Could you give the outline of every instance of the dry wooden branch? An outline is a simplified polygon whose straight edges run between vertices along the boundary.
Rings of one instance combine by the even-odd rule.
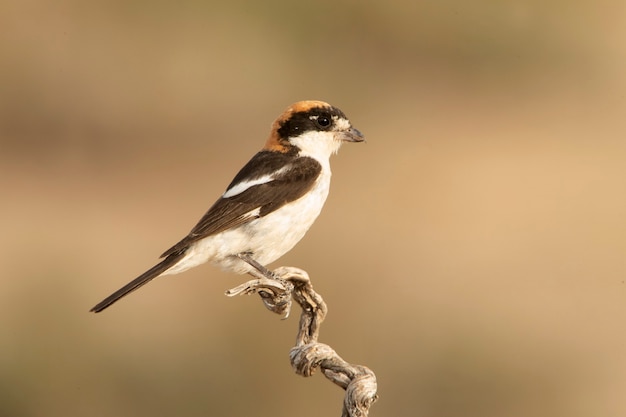
[[[377,385],[374,373],[368,367],[347,363],[329,346],[318,342],[320,326],[327,313],[327,307],[321,296],[314,291],[306,271],[292,267],[281,267],[273,271],[275,279],[261,277],[247,282],[226,292],[230,296],[258,293],[268,309],[287,318],[291,309],[292,299],[298,303],[302,310],[296,344],[290,351],[290,358],[293,369],[298,374],[306,377],[311,376],[319,367],[327,378],[344,389],[346,393],[343,404],[342,417],[367,417],[370,407],[377,399]]]

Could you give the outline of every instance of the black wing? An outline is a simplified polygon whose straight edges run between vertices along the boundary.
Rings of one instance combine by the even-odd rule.
[[[162,254],[161,257],[166,257],[176,253],[184,252],[190,244],[204,238],[244,224],[273,212],[284,205],[301,197],[313,186],[321,171],[321,165],[313,158],[268,151],[261,151],[252,158],[242,169],[231,183],[226,192],[238,184],[250,182],[269,175],[271,179],[267,182],[251,186],[240,193],[227,198],[223,197],[216,201],[186,237]]]

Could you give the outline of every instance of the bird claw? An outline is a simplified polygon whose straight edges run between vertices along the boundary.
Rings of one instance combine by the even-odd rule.
[[[294,286],[291,282],[277,276],[270,278],[263,276],[244,283],[225,292],[227,296],[245,295],[258,294],[261,298],[266,308],[276,314],[283,315],[283,319],[288,318],[291,309],[292,301],[292,294]]]
[[[287,319],[290,313],[292,304],[292,297],[295,285],[299,285],[306,284],[310,282],[307,272],[301,269],[293,267],[280,267],[273,271],[266,270],[268,273],[263,273],[253,274],[256,278],[224,292],[228,296],[258,294],[261,298],[266,308],[275,313],[283,316],[283,319]]]

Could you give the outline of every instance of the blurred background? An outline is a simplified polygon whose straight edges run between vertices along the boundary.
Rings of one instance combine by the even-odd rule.
[[[226,298],[223,291],[246,280],[208,265],[154,282],[98,316],[87,312],[94,304],[155,263],[159,254],[185,235],[243,165],[263,145],[271,123],[292,101],[322,99],[343,109],[369,142],[345,146],[333,160],[334,182],[325,210],[305,239],[275,265],[293,265],[307,270],[331,309],[320,336],[349,362],[366,365],[377,373],[380,398],[369,415],[414,417],[626,416],[626,216],[626,5],[622,2],[506,1],[317,1],[83,1],[4,0],[0,2],[0,181],[2,192],[0,231],[0,415],[5,416],[339,416],[344,392],[318,374],[306,380],[292,373],[287,355],[295,339],[298,312],[285,321],[265,310],[257,297]]]

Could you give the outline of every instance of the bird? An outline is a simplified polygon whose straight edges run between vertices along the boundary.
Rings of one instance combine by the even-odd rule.
[[[329,193],[331,174],[329,159],[346,142],[363,142],[365,138],[340,109],[322,101],[308,100],[293,103],[273,122],[269,136],[263,148],[251,158],[235,176],[224,192],[185,237],[162,254],[160,262],[94,306],[90,311],[99,313],[125,296],[158,277],[180,273],[207,262],[233,273],[272,277],[267,266],[288,252],[300,241],[319,215]]]

